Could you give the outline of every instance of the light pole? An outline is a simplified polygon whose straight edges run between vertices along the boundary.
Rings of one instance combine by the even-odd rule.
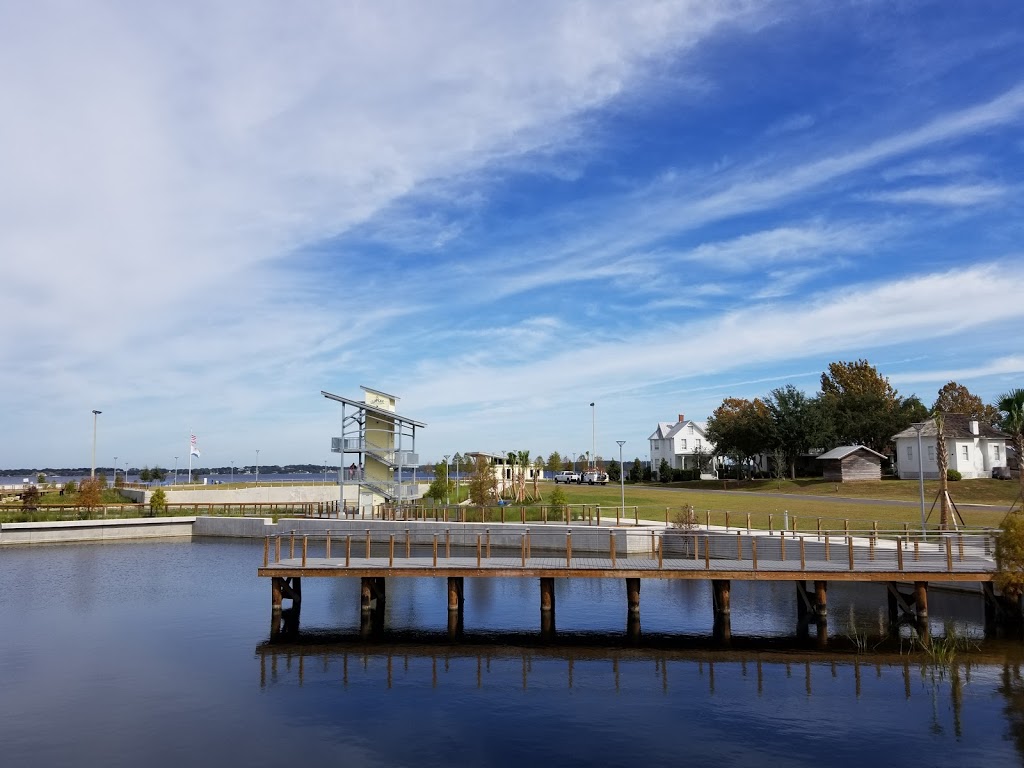
[[[230,465],[231,463],[231,474],[230,481],[233,485],[234,471],[234,460],[231,460]]]
[[[325,458],[323,466],[323,480],[325,485],[326,485],[327,469],[327,461]]]
[[[177,465],[179,457],[175,455],[174,460],[175,458],[174,473],[174,484],[176,487],[177,483]]]
[[[576,453],[572,451],[572,461],[573,471],[575,474],[576,470]]]
[[[128,480],[128,470],[129,464],[126,460],[126,463],[124,473],[124,483],[127,484]]]
[[[119,457],[115,456],[114,458],[112,487],[116,486],[117,459]]]
[[[445,506],[447,507],[449,503],[449,477],[448,470],[450,454],[444,455],[445,461],[445,471],[446,475],[445,478],[446,482],[445,489]]]
[[[617,440],[620,455],[619,460],[620,488],[622,514],[625,515],[624,502],[624,482],[623,459],[623,446],[626,441],[622,440]]]
[[[458,452],[454,455],[453,459],[456,465],[456,502],[458,505],[461,501],[460,494],[460,467],[461,457]]]
[[[97,416],[102,413],[102,411],[93,409],[92,412],[94,416],[93,444],[92,449],[92,457],[91,480],[95,481],[96,453]]]
[[[259,457],[260,449],[256,449],[256,462],[255,481],[257,488],[259,481]]]
[[[922,431],[928,422],[919,422],[911,424],[917,435],[917,440],[919,464],[919,481],[920,503],[920,509],[922,532],[922,539],[926,539],[926,528],[925,505],[923,467],[922,442]]]
[[[592,450],[588,462],[588,468],[595,466],[596,460],[596,409],[595,402],[591,402],[590,404],[592,411]]]

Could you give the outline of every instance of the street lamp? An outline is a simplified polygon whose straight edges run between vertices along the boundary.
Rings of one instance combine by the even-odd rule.
[[[445,478],[446,482],[445,489],[445,506],[447,507],[449,503],[449,483],[448,464],[450,456],[449,454],[444,455],[445,461],[445,472],[446,474]]]
[[[255,481],[257,488],[259,481],[259,457],[260,449],[256,449],[256,462]]]
[[[460,491],[460,463],[462,458],[458,452],[453,457],[456,467],[456,479],[457,487],[456,500],[457,504],[461,502]]]
[[[588,463],[588,468],[593,467],[596,462],[596,409],[595,402],[591,402],[590,404],[592,411],[592,449]]]
[[[623,446],[626,441],[622,440],[617,440],[620,455],[619,460],[620,488],[622,514],[625,515],[624,502],[624,482],[623,459],[623,453],[622,455]]]
[[[576,453],[572,451],[572,459],[573,473],[577,472],[576,471]]]
[[[126,463],[124,473],[124,481],[126,485],[128,481],[128,470],[129,464],[126,460]]]
[[[920,503],[920,509],[922,532],[922,539],[926,539],[925,497],[924,492],[923,464],[922,445],[922,431],[928,422],[918,422],[911,425],[915,430],[917,435],[917,440],[919,464],[919,481]]]
[[[94,416],[93,444],[92,449],[92,458],[91,479],[95,481],[96,451],[97,416],[102,413],[102,411],[93,409],[92,412]]]
[[[323,480],[325,485],[326,485],[327,469],[327,461],[325,458],[323,466]]]
[[[113,473],[113,483],[112,487],[116,486],[117,459],[119,457],[115,456],[114,458]]]

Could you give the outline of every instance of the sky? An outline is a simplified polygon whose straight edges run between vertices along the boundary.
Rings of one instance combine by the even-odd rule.
[[[337,462],[329,451],[341,412],[320,390],[361,400],[363,385],[399,396],[398,412],[428,425],[416,435],[421,462],[464,451],[584,452],[645,458],[657,422],[707,418],[725,397],[757,397],[788,383],[813,394],[829,362],[868,359],[899,391],[931,405],[940,386],[955,379],[988,402],[1024,381],[1024,215],[1024,2],[1000,1],[633,0],[242,3],[38,0],[0,4],[0,279],[3,285],[0,384],[0,468],[90,466],[95,420],[97,465],[185,466],[192,432],[208,466],[264,464]]]

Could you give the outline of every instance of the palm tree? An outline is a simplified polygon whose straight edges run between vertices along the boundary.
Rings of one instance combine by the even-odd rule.
[[[1000,396],[997,401],[996,406],[1000,412],[1000,426],[1002,430],[1010,435],[1011,441],[1017,460],[1020,486],[1022,496],[1024,496],[1024,389],[1016,388]]]

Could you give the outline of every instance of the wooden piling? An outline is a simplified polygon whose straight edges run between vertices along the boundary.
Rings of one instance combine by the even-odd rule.
[[[371,556],[371,532],[368,528],[366,531],[365,550],[365,555],[367,560],[369,560]]]
[[[751,540],[752,568],[756,571],[758,566],[757,563],[757,538],[754,536]]]
[[[918,619],[924,619],[928,617],[928,607],[927,582],[918,581],[914,583],[914,595],[915,609]]]
[[[713,611],[716,616],[722,616],[729,615],[731,611],[730,602],[730,581],[722,579],[712,579],[713,595]]]
[[[815,581],[815,595],[816,611],[819,618],[824,618],[827,614],[827,581]]]
[[[638,614],[640,609],[640,594],[641,580],[638,578],[626,578],[626,584],[628,611],[629,614]]]
[[[542,613],[553,613],[555,609],[554,579],[549,577],[539,578],[540,586],[540,600]]]
[[[448,608],[449,612],[462,612],[464,607],[463,596],[463,577],[448,577]]]

